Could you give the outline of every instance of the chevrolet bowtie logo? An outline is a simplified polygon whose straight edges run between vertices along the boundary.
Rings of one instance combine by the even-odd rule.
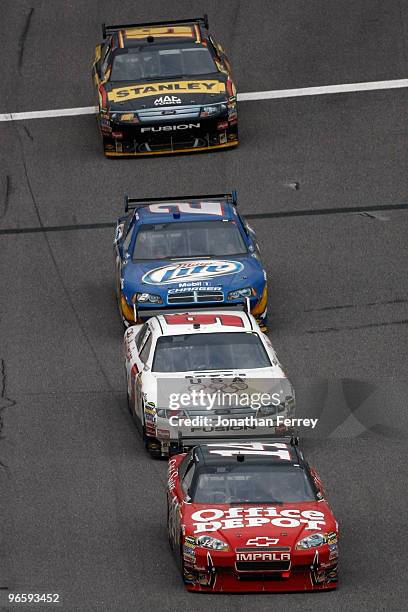
[[[279,539],[270,538],[265,536],[258,536],[258,537],[250,539],[246,542],[247,547],[248,546],[257,546],[261,547],[273,545],[277,544],[279,541]]]

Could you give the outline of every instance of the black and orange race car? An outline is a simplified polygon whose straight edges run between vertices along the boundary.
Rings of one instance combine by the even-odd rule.
[[[208,17],[196,19],[123,25],[102,26],[104,42],[97,45],[93,67],[93,77],[98,99],[98,121],[102,136],[105,155],[109,157],[164,154],[228,148],[238,145],[238,130],[236,89],[231,77],[230,64],[222,47],[214,39],[208,30]]]

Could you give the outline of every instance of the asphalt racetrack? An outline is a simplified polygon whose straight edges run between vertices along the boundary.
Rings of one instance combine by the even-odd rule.
[[[407,445],[408,259],[407,88],[396,89],[246,102],[239,104],[240,147],[229,152],[161,158],[108,160],[104,158],[93,115],[0,123],[0,418],[0,601],[4,603],[7,592],[59,592],[63,612],[154,610],[255,612],[272,609],[309,610],[406,610],[407,549]],[[299,404],[304,413],[321,413],[323,404],[330,415],[324,427],[302,440],[304,450],[321,475],[341,528],[339,588],[335,592],[280,595],[199,595],[186,593],[168,545],[165,522],[166,463],[150,459],[128,414],[122,358],[122,330],[114,297],[111,225],[121,212],[124,191],[135,197],[218,192],[237,188],[240,208],[257,231],[269,279],[271,339],[288,374],[299,383]],[[89,69],[102,22],[133,22],[209,15],[210,26],[231,56],[239,91],[245,92],[407,78],[408,65],[408,5],[402,0],[298,0],[199,2],[55,0],[2,0],[0,113],[89,106],[94,103]]]

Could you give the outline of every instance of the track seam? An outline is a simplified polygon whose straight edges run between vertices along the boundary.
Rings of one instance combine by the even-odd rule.
[[[401,210],[408,210],[408,202],[401,204],[380,205],[351,207],[340,207],[321,209],[302,209],[290,211],[279,211],[268,213],[243,213],[243,216],[248,219],[263,219],[300,217],[317,216],[324,216],[342,214],[358,214],[367,212]],[[0,235],[47,233],[70,231],[92,230],[112,228],[116,226],[115,222],[98,222],[100,223],[75,224],[56,226],[44,226],[41,222],[39,227],[8,228],[0,229]]]

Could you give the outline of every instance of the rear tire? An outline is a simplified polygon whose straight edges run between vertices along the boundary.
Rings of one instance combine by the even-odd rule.
[[[128,410],[133,420],[135,419],[134,414],[128,392],[127,393],[127,404]]]
[[[145,429],[143,425],[143,436],[145,447],[150,456],[155,459],[159,459],[162,457],[161,450],[161,446],[159,442],[154,438],[146,435]]]

